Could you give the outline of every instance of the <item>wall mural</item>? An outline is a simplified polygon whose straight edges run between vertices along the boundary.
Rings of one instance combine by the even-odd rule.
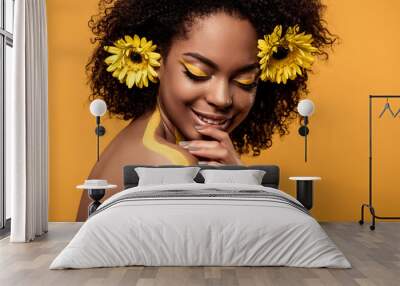
[[[101,98],[106,102],[109,114],[121,120],[129,120],[129,124],[115,137],[102,153],[99,160],[93,167],[87,178],[104,179],[119,186],[106,195],[108,196],[120,191],[123,185],[122,170],[124,165],[133,164],[154,165],[241,164],[240,155],[247,154],[258,156],[261,150],[271,147],[273,134],[287,135],[290,122],[295,117],[297,104],[307,91],[307,74],[317,55],[325,54],[324,48],[333,44],[335,39],[326,28],[321,16],[322,7],[319,1],[280,1],[272,8],[268,1],[244,2],[240,5],[234,1],[230,4],[226,1],[170,1],[163,3],[151,1],[101,1],[100,14],[90,18],[89,25],[94,35],[95,47],[86,67],[92,92],[90,100]],[[78,222],[86,219],[89,199],[83,191],[77,215]]]

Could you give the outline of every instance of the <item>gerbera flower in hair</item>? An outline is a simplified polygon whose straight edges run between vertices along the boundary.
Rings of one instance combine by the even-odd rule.
[[[310,69],[312,64],[314,61],[314,53],[318,51],[317,47],[312,46],[313,39],[311,34],[299,33],[299,26],[289,27],[283,37],[282,34],[282,25],[277,25],[271,34],[265,35],[263,39],[258,39],[258,48],[259,50],[258,57],[261,58],[259,62],[261,67],[261,80],[265,81],[270,80],[271,82],[282,83],[286,84],[288,79],[294,80],[298,75],[302,75],[302,69]]]
[[[117,40],[114,44],[114,46],[105,46],[104,50],[112,54],[105,59],[105,62],[108,66],[107,71],[112,72],[112,76],[118,79],[121,83],[125,82],[129,89],[135,85],[140,88],[148,86],[149,80],[156,83],[158,75],[154,68],[160,66],[159,60],[162,56],[158,53],[154,52],[158,46],[153,45],[152,41],[148,41],[145,37],[140,38],[137,34],[133,38],[127,35],[125,37]]]

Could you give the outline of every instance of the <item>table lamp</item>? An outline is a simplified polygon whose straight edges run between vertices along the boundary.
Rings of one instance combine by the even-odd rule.
[[[305,99],[300,101],[297,107],[298,113],[302,116],[304,120],[303,120],[302,124],[298,130],[299,134],[305,138],[305,162],[307,162],[307,136],[309,133],[308,122],[309,124],[309,118],[313,113],[315,108],[314,104],[311,100],[307,99]]]
[[[97,163],[99,160],[99,136],[104,136],[105,132],[106,131],[104,127],[100,125],[100,117],[104,115],[105,114],[107,110],[107,106],[105,102],[100,99],[96,99],[91,102],[90,107],[90,111],[92,115],[96,117],[96,127],[95,132],[97,136]]]

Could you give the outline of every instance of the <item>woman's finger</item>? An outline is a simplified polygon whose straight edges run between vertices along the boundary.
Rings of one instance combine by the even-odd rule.
[[[214,160],[225,160],[227,157],[229,152],[226,149],[222,148],[215,148],[211,149],[207,148],[188,148],[187,150],[193,155],[200,157],[209,158],[207,159]]]
[[[191,141],[180,141],[179,144],[182,147],[186,149],[194,149],[207,148],[211,148],[211,149],[220,147],[220,143],[217,141],[198,140],[193,140]]]
[[[241,165],[242,163],[238,157],[231,153],[228,149],[221,147],[217,148],[213,148],[213,149],[206,148],[194,149],[188,149],[189,152],[193,155],[197,157],[206,158],[211,161],[217,161],[226,164],[236,164]]]
[[[218,140],[218,141],[223,142],[230,142],[230,138],[228,133],[214,127],[208,126],[196,126],[196,129],[200,134],[208,136]]]

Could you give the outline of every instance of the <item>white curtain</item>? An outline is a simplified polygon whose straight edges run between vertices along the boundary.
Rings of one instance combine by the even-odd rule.
[[[7,109],[6,114],[6,186],[11,188],[11,229],[10,242],[28,242],[48,231],[48,74],[47,41],[46,6],[45,0],[16,0],[15,4],[14,33],[14,51],[13,92],[6,100]]]

